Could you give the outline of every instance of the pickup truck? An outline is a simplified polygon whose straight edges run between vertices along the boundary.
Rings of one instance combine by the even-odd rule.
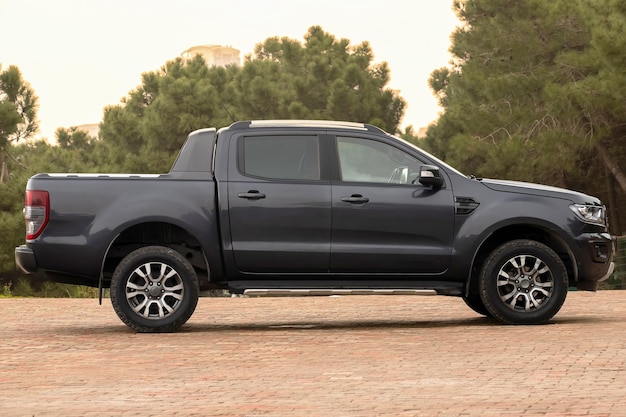
[[[483,179],[467,176],[419,148],[376,127],[354,122],[265,120],[237,122],[221,129],[207,128],[190,133],[169,173],[158,175],[110,174],[37,174],[28,181],[25,198],[26,243],[15,249],[16,266],[25,273],[43,271],[51,281],[100,287],[100,303],[104,289],[109,288],[113,308],[124,323],[137,332],[173,332],[185,324],[195,310],[200,295],[212,290],[255,296],[269,295],[434,294],[460,297],[476,312],[507,324],[535,324],[547,322],[559,311],[571,286],[592,292],[613,270],[614,243],[607,226],[606,209],[597,198],[569,190],[521,182]]]

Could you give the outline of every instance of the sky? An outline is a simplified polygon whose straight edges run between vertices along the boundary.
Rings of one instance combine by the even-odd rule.
[[[452,10],[452,0],[361,0],[357,2],[341,0],[222,0],[0,0],[0,64],[4,69],[10,65],[18,66],[24,79],[30,83],[39,99],[40,136],[53,140],[56,128],[101,122],[105,106],[118,104],[124,96],[141,84],[141,73],[157,70],[191,46],[207,44],[229,46],[241,50],[241,58],[253,51],[255,45],[272,36],[284,36],[304,42],[304,36],[311,26],[318,25],[337,38],[347,38],[353,46],[365,41],[370,43],[374,56],[374,63],[387,62],[392,73],[388,87],[398,91],[408,104],[401,126],[412,125],[416,130],[436,120],[440,111],[428,83],[430,72],[449,63],[450,36],[458,21]]]

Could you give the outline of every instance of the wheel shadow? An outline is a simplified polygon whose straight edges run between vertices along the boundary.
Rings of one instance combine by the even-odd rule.
[[[261,332],[280,331],[307,331],[326,330],[330,331],[335,330],[353,331],[387,329],[395,330],[400,329],[438,329],[496,327],[508,328],[525,327],[549,327],[557,325],[564,325],[618,321],[609,319],[605,320],[597,317],[575,317],[555,318],[546,323],[540,324],[512,325],[504,324],[491,317],[474,317],[470,318],[443,320],[344,320],[313,321],[303,320],[299,321],[253,322],[226,324],[205,324],[196,322],[187,324],[178,331],[183,333],[208,332],[257,331]]]
[[[490,317],[477,316],[469,318],[434,320],[337,320],[283,320],[245,321],[225,324],[215,323],[204,323],[197,321],[189,322],[176,332],[168,334],[209,333],[268,332],[287,332],[332,331],[341,330],[346,332],[357,331],[387,329],[391,330],[406,329],[418,330],[423,329],[435,329],[501,327],[505,329],[534,326],[549,328],[556,325],[571,325],[601,323],[622,322],[616,318],[605,318],[594,316],[583,316],[555,318],[544,324],[516,325],[510,325],[504,324]],[[121,323],[101,326],[86,327],[82,325],[77,327],[67,326],[50,329],[54,334],[87,336],[91,335],[98,336],[118,334],[143,335],[132,330]],[[148,334],[165,334],[163,333],[144,333]]]
[[[466,319],[440,320],[342,320],[298,320],[294,321],[248,322],[225,324],[205,324],[196,322],[185,325],[179,332],[235,332],[247,331],[266,332],[279,331],[283,332],[288,331],[300,332],[307,331],[332,331],[336,330],[349,331],[388,329],[394,330],[401,329],[426,329],[468,327],[482,327],[499,326],[498,322],[493,319],[485,317],[478,317]]]
[[[448,320],[344,320],[284,320],[244,321],[236,323],[231,322],[226,324],[214,323],[204,323],[197,321],[187,323],[174,334],[184,333],[236,333],[244,331],[253,332],[279,332],[291,331],[295,332],[312,331],[332,331],[336,330],[351,331],[357,331],[383,329],[425,329],[467,327],[488,327],[501,325],[497,321],[486,317],[471,318]],[[120,320],[119,324],[108,324],[104,326],[92,326],[86,327],[84,324],[76,327],[70,325],[59,327],[51,328],[49,332],[59,335],[100,336],[116,334],[126,334],[143,335],[127,327]],[[166,333],[144,333],[148,334],[168,334]]]

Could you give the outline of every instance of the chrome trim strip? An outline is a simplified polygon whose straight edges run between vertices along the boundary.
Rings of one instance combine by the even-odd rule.
[[[342,295],[437,295],[436,290],[422,289],[247,289],[242,293],[247,296],[319,296]]]

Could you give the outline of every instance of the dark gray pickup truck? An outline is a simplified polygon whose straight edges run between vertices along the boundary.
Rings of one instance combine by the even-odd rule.
[[[201,129],[190,134],[170,172],[162,175],[37,174],[28,181],[25,201],[26,243],[15,249],[16,264],[24,272],[44,271],[51,280],[109,289],[113,307],[123,322],[140,333],[177,331],[192,315],[201,292],[216,289],[247,295],[419,294],[459,296],[476,312],[510,324],[544,323],[554,316],[564,303],[569,287],[592,291],[613,271],[614,244],[608,231],[604,205],[596,198],[572,191],[533,184],[468,177],[420,149],[373,126],[356,123],[319,121],[246,121],[220,129]]]

